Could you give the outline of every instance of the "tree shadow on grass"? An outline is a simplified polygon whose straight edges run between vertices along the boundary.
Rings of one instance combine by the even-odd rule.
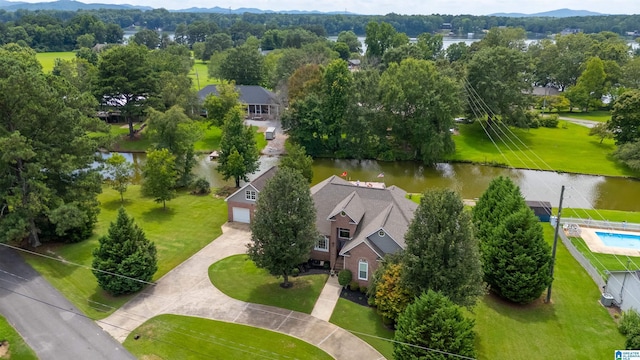
[[[278,278],[276,282],[263,283],[251,290],[247,301],[249,302],[273,306],[305,313],[310,313],[317,299],[317,296],[314,297],[311,290],[311,282],[304,279],[304,277],[294,277],[290,276],[289,279],[293,286],[286,288],[281,287],[282,277]]]
[[[158,223],[170,221],[174,217],[176,213],[174,209],[168,207],[165,209],[162,207],[158,207],[142,213],[141,219],[146,222],[154,222]]]
[[[101,204],[101,208],[106,209],[104,210],[114,211],[118,210],[120,207],[124,206],[125,208],[132,203],[131,201],[125,198],[123,203],[120,199],[103,202]]]
[[[506,317],[522,323],[530,323],[541,322],[556,321],[557,317],[555,311],[555,306],[552,304],[546,304],[543,296],[531,303],[524,305],[516,304],[501,298],[494,294],[488,293],[483,300],[487,307],[500,314]]]

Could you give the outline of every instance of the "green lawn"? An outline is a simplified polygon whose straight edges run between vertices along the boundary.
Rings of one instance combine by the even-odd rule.
[[[382,322],[381,316],[377,314],[374,308],[363,306],[348,300],[340,298],[337,303],[333,313],[331,317],[330,322],[350,331],[359,332],[354,334],[362,339],[371,345],[389,360],[393,359],[393,346],[392,342],[377,338],[378,337],[389,339],[393,339],[394,335],[394,331],[385,327]],[[357,333],[369,334],[374,336],[369,336]]]
[[[640,257],[597,253],[592,253],[582,238],[572,237],[570,239],[573,244],[598,271],[606,279],[606,270],[615,271],[624,271],[625,269],[636,270],[640,270]]]
[[[607,110],[600,110],[596,111],[590,111],[585,113],[581,112],[563,112],[559,113],[560,116],[584,120],[588,120],[601,122],[605,122],[611,119],[611,112]]]
[[[148,238],[155,243],[158,253],[158,270],[154,277],[156,280],[181,263],[221,234],[221,225],[227,221],[227,208],[223,200],[208,196],[194,196],[182,191],[177,198],[167,202],[167,211],[162,210],[162,204],[156,203],[150,199],[142,197],[139,186],[131,185],[125,195],[125,206],[129,215],[134,217],[136,222],[145,232]],[[28,262],[82,311],[90,317],[96,319],[104,318],[130,299],[133,295],[114,297],[110,296],[99,288],[91,270],[36,256],[26,256]],[[45,245],[39,248],[40,253],[88,266],[92,264],[92,250],[98,246],[98,237],[107,232],[110,222],[115,221],[117,210],[121,206],[119,194],[110,188],[104,187],[103,192],[98,198],[101,203],[101,212],[92,238],[79,243],[59,245]]]
[[[606,309],[599,304],[600,292],[596,285],[561,243],[558,247],[552,301],[551,305],[540,302],[525,306],[513,305],[490,295],[483,298],[474,309],[476,323],[478,359],[612,359],[614,350],[624,348],[624,338],[618,331],[615,323]],[[545,224],[545,239],[551,243],[553,236],[553,229]]]
[[[8,341],[9,345],[9,352],[8,356],[0,356],[0,359],[18,359],[23,360],[38,359],[36,355],[33,351],[24,341],[20,335],[8,322],[4,317],[0,316],[0,341]]]
[[[200,90],[208,85],[216,85],[221,83],[219,79],[213,78],[209,78],[208,73],[208,64],[200,60],[196,60],[188,77],[192,78],[193,89]]]
[[[202,137],[194,145],[195,152],[210,152],[216,149],[219,149],[222,132],[221,128],[209,125],[203,121],[198,123],[202,130]],[[114,145],[114,150],[125,152],[144,152],[152,146],[151,141],[146,135],[144,129],[141,133],[139,138],[132,140],[129,139],[128,134],[128,130],[124,129],[122,132],[115,133],[115,135],[119,135],[119,139]],[[264,133],[259,131],[259,127],[253,126],[257,146],[260,151],[266,146],[267,142],[264,137]]]
[[[255,263],[249,260],[247,255],[234,255],[221,260],[210,266],[209,271],[209,277],[214,286],[227,295],[236,299],[253,303],[269,305],[310,314],[328,276],[325,274],[290,277],[293,287],[286,289],[280,287],[283,278],[269,275],[267,271],[256,267]]]
[[[171,315],[160,315],[149,320],[132,332],[123,344],[134,356],[140,359],[230,359],[238,360],[275,359],[332,359],[332,357],[317,347],[296,338],[287,335],[252,327],[199,318]],[[136,334],[140,336],[138,340],[133,339]]]
[[[577,173],[616,176],[636,176],[640,175],[612,159],[611,154],[615,149],[614,140],[608,139],[601,144],[598,139],[588,135],[589,129],[582,126],[561,121],[561,126],[555,129],[543,128],[526,130],[526,129],[510,128],[517,138],[510,136],[514,143],[522,150],[516,150],[515,145],[505,138],[507,145],[498,142],[499,152],[482,129],[480,122],[476,121],[472,124],[460,125],[460,136],[454,136],[456,151],[448,160],[495,164],[508,164],[514,167],[549,170],[549,167],[558,171]],[[506,161],[502,154],[506,156]]]
[[[582,219],[590,218],[594,220],[606,220],[614,222],[619,222],[626,221],[632,223],[640,223],[640,212],[636,212],[612,210],[579,209],[567,208],[563,210],[562,218],[584,218]],[[557,214],[557,208],[554,208],[552,213]]]
[[[75,58],[76,53],[71,51],[72,52],[49,52],[37,53],[36,57],[42,66],[44,74],[50,72],[53,70],[55,64],[55,60],[59,58],[59,59],[68,60]]]

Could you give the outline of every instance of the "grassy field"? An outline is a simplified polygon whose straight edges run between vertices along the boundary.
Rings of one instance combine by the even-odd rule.
[[[601,122],[605,122],[611,119],[611,112],[607,110],[600,110],[596,111],[592,111],[584,113],[582,112],[562,112],[558,114],[563,117],[567,117],[576,119],[596,121]]]
[[[394,335],[394,331],[385,327],[382,322],[381,316],[377,314],[375,309],[357,304],[351,301],[340,298],[337,303],[333,313],[331,317],[330,322],[350,331],[359,332],[354,334],[362,339],[371,345],[389,360],[393,359],[393,346],[392,342],[377,338],[378,337],[389,339],[393,339]],[[359,334],[358,333],[370,334],[376,337]]]
[[[247,255],[236,255],[220,260],[209,267],[209,277],[214,286],[227,295],[236,299],[249,302],[279,307],[309,314],[312,310],[328,276],[324,274],[290,277],[289,280],[293,283],[293,287],[286,289],[280,287],[283,278],[269,275],[267,271],[256,267],[255,263],[249,260]]]
[[[68,60],[75,58],[75,52],[46,52],[42,53],[36,53],[37,60],[42,64],[43,72],[48,73],[52,71],[55,64],[55,60],[59,58],[59,59]]]
[[[634,270],[640,270],[640,257],[597,253],[592,253],[582,238],[576,237],[569,238],[572,243],[598,271],[605,279],[606,275],[606,270],[615,271],[624,271],[625,269]]]
[[[128,134],[128,129],[125,124],[120,124],[116,131],[112,129],[112,134],[120,138],[113,146],[113,150],[125,152],[144,152],[152,146],[151,141],[145,134],[144,130],[141,132],[140,137],[130,141]],[[195,152],[209,152],[219,148],[222,132],[221,128],[213,126],[209,127],[205,122],[199,122],[202,132],[202,137],[194,145]],[[267,142],[264,137],[264,133],[257,127],[253,126],[257,146],[260,151],[266,146]]]
[[[543,128],[528,130],[524,129],[510,128],[514,135],[508,135],[514,143],[505,138],[506,145],[498,141],[499,151],[485,133],[479,122],[460,126],[460,136],[454,136],[457,151],[448,159],[456,161],[466,161],[478,163],[499,164],[507,164],[513,167],[549,170],[550,168],[559,171],[588,174],[618,176],[636,176],[640,175],[622,164],[612,159],[611,154],[615,148],[613,140],[609,139],[600,144],[598,139],[588,135],[589,129],[583,126],[567,123],[561,121],[561,126],[555,129]],[[516,144],[520,150],[516,151]],[[580,159],[589,159],[586,161]]]
[[[198,90],[202,89],[208,85],[215,85],[220,84],[220,80],[215,78],[209,78],[208,71],[208,63],[205,63],[200,60],[196,60],[189,75],[190,78],[192,78],[192,85],[194,89]]]
[[[0,359],[16,359],[25,360],[38,359],[36,355],[33,351],[24,341],[18,333],[8,322],[4,317],[0,316],[0,341],[7,341],[9,344],[9,353],[2,357],[0,352]]]
[[[565,208],[562,215],[563,218],[584,218],[582,219],[590,218],[594,220],[607,220],[613,222],[621,222],[626,221],[632,223],[640,223],[640,212],[635,212],[611,210],[582,209],[581,209]],[[552,212],[557,215],[557,208],[553,208]]]
[[[154,277],[156,280],[181,263],[221,234],[220,226],[227,220],[227,208],[223,200],[207,196],[194,196],[184,192],[174,199],[167,202],[167,211],[162,210],[162,204],[155,203],[150,199],[142,197],[139,186],[131,185],[125,195],[125,207],[129,215],[135,218],[136,223],[145,231],[147,238],[155,243],[158,253],[158,270]],[[112,297],[98,287],[95,277],[88,269],[70,265],[36,256],[26,256],[28,262],[82,311],[90,317],[96,319],[104,318],[131,298],[133,295]],[[88,266],[92,263],[92,250],[98,246],[98,238],[107,232],[110,222],[115,221],[117,211],[121,205],[119,194],[106,186],[99,198],[101,205],[101,212],[92,238],[79,243],[59,245],[44,245],[39,248],[40,253]]]
[[[624,348],[624,338],[618,331],[615,323],[606,309],[599,304],[600,292],[597,286],[561,243],[558,248],[552,299],[552,304],[545,304],[540,301],[524,306],[513,305],[490,295],[483,298],[474,309],[476,323],[478,359],[612,359],[614,350]],[[553,229],[549,226],[544,226],[546,240],[551,243],[553,236]]]
[[[315,346],[293,337],[270,331],[247,326],[191,317],[172,315],[160,315],[149,320],[132,332],[123,344],[138,359],[225,359],[244,360],[267,359],[333,359],[328,354]],[[136,334],[140,336],[138,340],[133,339]]]

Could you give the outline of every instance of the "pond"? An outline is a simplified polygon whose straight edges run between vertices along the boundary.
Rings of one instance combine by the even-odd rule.
[[[419,193],[428,188],[447,188],[455,190],[465,199],[478,198],[487,188],[491,180],[499,176],[508,176],[516,182],[527,200],[547,200],[557,207],[562,184],[566,186],[564,203],[564,207],[607,209],[629,211],[640,211],[640,181],[631,179],[586,175],[580,175],[542,171],[510,169],[462,163],[450,164],[439,164],[433,169],[414,162],[380,162],[372,160],[315,159],[313,167],[314,172],[313,185],[332,175],[341,175],[346,170],[348,179],[364,181],[383,181],[387,186],[395,185],[409,192]],[[211,160],[205,155],[199,155],[194,174],[199,177],[205,177],[213,187],[234,186],[233,180],[224,181],[216,169],[217,163]],[[253,179],[263,171],[278,163],[278,156],[260,156],[260,170],[248,178]],[[145,153],[121,153],[139,169],[145,158]],[[138,173],[135,181],[139,181]]]

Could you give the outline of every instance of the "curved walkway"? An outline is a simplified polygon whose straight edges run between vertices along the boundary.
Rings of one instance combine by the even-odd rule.
[[[231,255],[245,253],[250,234],[247,226],[227,223],[222,226],[223,234],[200,251],[158,280],[155,286],[149,287],[102,322],[101,326],[120,342],[124,341],[130,332],[152,317],[162,314],[173,314],[199,317],[252,326],[279,332],[299,338],[320,348],[338,360],[385,359],[382,355],[365,342],[349,332],[335,325],[306,314],[280,308],[249,303],[228,297],[212,285],[208,276],[208,269],[211,264]]]

